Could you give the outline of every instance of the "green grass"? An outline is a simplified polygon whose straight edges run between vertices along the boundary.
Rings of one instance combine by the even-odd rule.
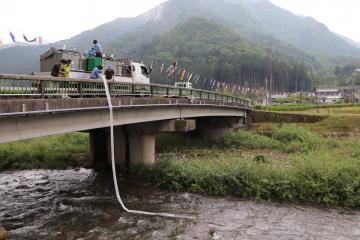
[[[159,155],[158,164],[150,167],[138,166],[135,170],[136,175],[154,182],[160,187],[178,191],[186,191],[217,196],[230,195],[243,198],[271,201],[279,201],[309,203],[331,206],[338,206],[355,208],[360,207],[360,141],[356,139],[328,139],[304,128],[291,124],[274,129],[270,137],[263,136],[253,133],[240,131],[217,139],[209,140],[216,147],[211,149],[203,149],[200,144],[183,146],[179,144],[177,153],[163,153]]]
[[[68,134],[41,138],[4,144],[0,144],[0,170],[17,169],[24,169],[47,168],[52,169],[74,167],[84,165],[85,161],[88,157],[88,134],[74,133],[72,134]]]
[[[329,113],[329,109],[340,109],[344,108],[349,109],[354,108],[358,108],[358,113],[359,111],[359,104],[319,104],[318,106],[315,104],[278,104],[280,105],[266,106],[256,106],[255,109],[260,110],[270,111],[289,112],[307,112],[312,113],[316,112],[317,108],[321,109],[321,112],[327,114],[325,113]]]

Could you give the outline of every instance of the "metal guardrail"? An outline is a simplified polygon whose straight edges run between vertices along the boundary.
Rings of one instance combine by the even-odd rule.
[[[44,99],[60,97],[83,98],[105,97],[105,89],[102,81],[86,79],[61,78],[27,75],[20,75],[0,74],[0,99],[19,99],[23,98],[30,99]],[[195,89],[188,89],[156,84],[129,83],[123,82],[108,81],[110,91],[113,98],[126,96],[131,97],[148,97],[171,98],[185,98],[193,100],[211,100],[212,103],[217,102],[239,107],[250,108],[250,101],[244,98],[228,95],[221,93]]]

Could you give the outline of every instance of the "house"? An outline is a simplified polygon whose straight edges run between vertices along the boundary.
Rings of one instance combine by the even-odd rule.
[[[343,100],[343,96],[342,92],[338,89],[332,88],[328,88],[330,89],[317,89],[316,93],[317,93],[318,102],[326,104],[335,103],[339,102]]]

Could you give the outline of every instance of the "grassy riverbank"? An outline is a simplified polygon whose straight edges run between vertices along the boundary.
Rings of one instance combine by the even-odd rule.
[[[318,134],[293,124],[278,127],[268,136],[262,136],[252,132],[244,132],[240,131],[214,140],[198,140],[194,142],[180,138],[173,142],[177,145],[175,153],[168,153],[169,143],[159,156],[158,164],[152,167],[138,167],[135,172],[138,176],[154,182],[160,187],[166,188],[178,191],[186,191],[217,196],[232,195],[237,197],[254,199],[322,204],[327,206],[360,207],[360,141],[354,138],[342,139],[327,139]],[[210,144],[211,148],[204,148]]]
[[[284,124],[262,123],[255,127],[250,131],[238,131],[215,139],[177,136],[161,136],[157,138],[157,165],[150,167],[136,167],[132,172],[138,177],[154,183],[160,187],[177,191],[186,191],[217,196],[230,195],[243,198],[271,201],[297,202],[356,208],[360,207],[360,140],[357,136],[340,138],[325,137],[324,132],[356,132],[358,115],[328,117],[320,123],[304,124]],[[75,133],[36,139],[0,145],[0,170],[17,169],[49,168],[51,169],[83,166],[88,164],[88,134]]]
[[[64,169],[64,168],[81,166],[85,164],[88,157],[88,134],[74,133],[72,134],[68,134],[34,139],[4,144],[0,144],[0,170],[19,169],[35,169],[39,168],[52,169]]]
[[[258,110],[272,111],[283,112],[302,112],[317,113],[317,109],[319,109],[319,112],[325,114],[332,113],[333,111],[337,113],[340,113],[342,109],[348,109],[352,112],[352,109],[358,109],[355,111],[359,113],[360,105],[360,104],[356,103],[356,104],[349,103],[347,104],[318,104],[320,105],[312,104],[283,104],[268,106],[256,106],[255,108]]]

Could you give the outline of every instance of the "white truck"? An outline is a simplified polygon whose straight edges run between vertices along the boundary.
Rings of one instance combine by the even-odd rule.
[[[175,82],[175,87],[183,88],[192,89],[193,87],[192,83],[188,82]]]
[[[129,59],[96,58],[88,58],[79,52],[69,50],[65,50],[56,48],[52,48],[40,56],[40,72],[34,75],[50,76],[52,67],[63,59],[72,61],[70,73],[70,78],[82,78],[89,79],[92,71],[97,65],[102,65],[104,69],[104,72],[107,66],[111,66],[115,73],[114,81],[123,82],[135,83],[139,83],[150,84],[150,77],[151,69],[145,65],[140,63],[133,62]]]

